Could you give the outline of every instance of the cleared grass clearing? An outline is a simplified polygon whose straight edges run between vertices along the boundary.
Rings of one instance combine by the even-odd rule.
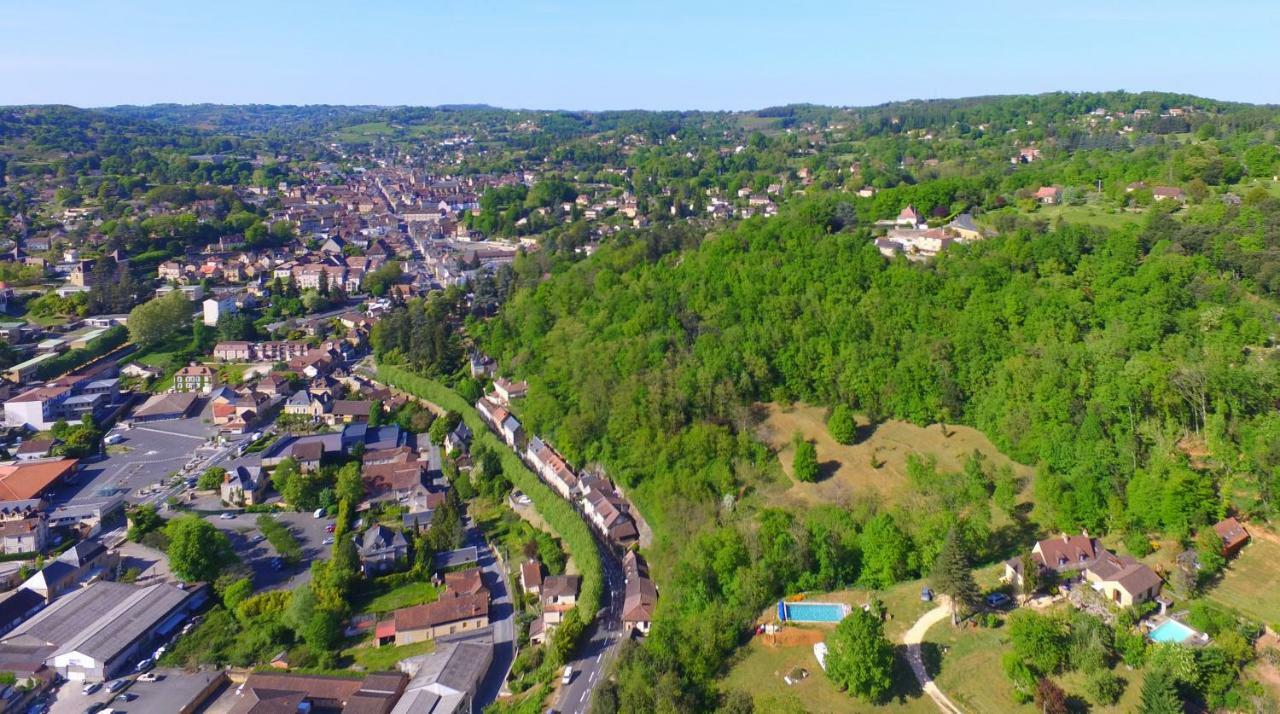
[[[816,444],[821,477],[814,483],[792,482],[784,497],[802,505],[830,504],[847,505],[856,497],[874,496],[890,503],[904,493],[910,484],[906,469],[907,456],[912,453],[935,456],[942,472],[960,471],[973,451],[981,452],[993,467],[1011,465],[1018,476],[1028,479],[1034,474],[1032,469],[1015,463],[999,451],[981,432],[968,427],[947,425],[945,435],[941,424],[921,427],[902,421],[889,421],[871,427],[863,417],[858,418],[858,436],[854,445],[836,443],[828,433],[825,425],[826,411],[822,408],[798,405],[788,408],[764,404],[765,417],[758,429],[759,437],[777,452],[784,472],[791,476],[793,459],[792,436],[797,431]]]
[[[1229,563],[1224,576],[1207,594],[1207,599],[1232,609],[1254,620],[1274,628],[1280,625],[1280,537],[1250,523],[1247,527],[1253,535],[1251,542]]]

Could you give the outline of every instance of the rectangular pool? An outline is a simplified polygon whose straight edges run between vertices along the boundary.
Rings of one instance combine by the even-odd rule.
[[[849,613],[849,606],[839,603],[803,602],[784,603],[785,613],[785,620],[800,623],[808,622],[821,623],[834,623],[839,622]]]
[[[1197,637],[1199,633],[1182,623],[1172,619],[1168,619],[1151,630],[1147,635],[1152,642],[1181,644]]]

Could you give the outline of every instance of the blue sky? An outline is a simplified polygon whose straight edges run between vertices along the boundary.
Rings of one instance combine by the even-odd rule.
[[[590,109],[747,109],[794,102],[862,106],[891,100],[1068,90],[1147,89],[1182,91],[1228,100],[1280,103],[1280,66],[1271,55],[1280,21],[1280,4],[1271,0],[1129,2],[1082,0],[1071,3],[846,0],[842,2],[603,0],[593,3],[564,0],[364,0],[357,2],[270,0],[6,0],[0,21],[0,104],[65,103],[81,106],[165,102],[393,104],[487,103],[504,107]]]

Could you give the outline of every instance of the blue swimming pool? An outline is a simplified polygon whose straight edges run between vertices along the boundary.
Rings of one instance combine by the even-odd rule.
[[[840,622],[849,612],[849,606],[839,603],[803,602],[782,603],[782,620],[802,623],[806,622],[823,623],[833,623]]]
[[[1168,619],[1151,630],[1148,634],[1149,639],[1158,643],[1171,643],[1180,644],[1199,636],[1198,632],[1180,622],[1172,619]]]

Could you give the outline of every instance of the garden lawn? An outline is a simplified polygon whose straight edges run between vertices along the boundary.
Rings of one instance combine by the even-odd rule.
[[[396,609],[418,605],[435,601],[439,595],[439,588],[426,581],[413,581],[391,586],[385,580],[376,579],[359,589],[353,596],[353,606],[361,612],[386,613]]]
[[[1258,622],[1276,628],[1280,623],[1280,567],[1280,543],[1257,535],[1255,526],[1247,526],[1256,533],[1251,542],[1230,562],[1222,578],[1207,594],[1207,599],[1232,609]]]
[[[343,656],[351,658],[358,665],[368,672],[386,671],[394,671],[398,662],[403,659],[432,652],[436,648],[433,639],[420,642],[401,646],[386,646],[380,647],[364,646],[351,648],[343,652]]]

